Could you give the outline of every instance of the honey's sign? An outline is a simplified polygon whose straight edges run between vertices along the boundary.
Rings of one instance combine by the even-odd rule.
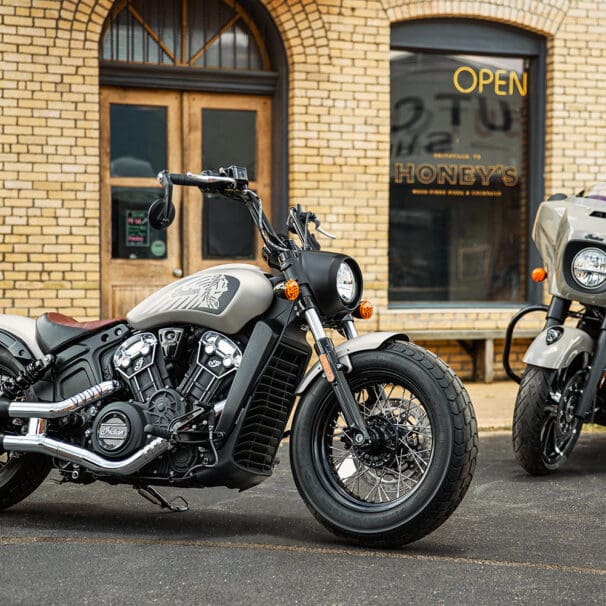
[[[394,165],[394,182],[399,183],[429,185],[476,186],[513,187],[517,185],[519,180],[515,166],[470,164],[434,164],[424,163],[416,164],[412,162],[405,163],[397,162]]]
[[[527,96],[527,73],[523,71],[521,79],[518,73],[514,71],[502,69],[493,70],[485,67],[480,68],[476,68],[469,66],[460,66],[454,71],[453,78],[453,83],[456,90],[461,93],[466,94],[470,94],[476,92],[481,93],[488,88],[494,91],[497,96],[512,96],[515,94],[522,96]]]

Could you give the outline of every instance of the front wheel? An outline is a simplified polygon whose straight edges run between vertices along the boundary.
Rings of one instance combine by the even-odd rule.
[[[518,463],[531,475],[544,475],[557,470],[566,462],[578,439],[582,426],[582,420],[574,416],[575,405],[581,394],[585,376],[585,370],[574,372],[570,367],[558,371],[529,365],[523,375],[515,404],[513,424],[513,448]]]
[[[315,517],[330,530],[339,536],[370,546],[397,546],[417,540],[433,531],[449,517],[464,497],[474,473],[478,446],[476,418],[469,397],[458,378],[440,359],[426,350],[410,343],[397,342],[377,351],[360,352],[350,356],[353,370],[346,377],[372,439],[370,445],[356,446],[331,388],[325,380],[319,378],[302,398],[294,421],[290,448],[293,475],[300,494]]]

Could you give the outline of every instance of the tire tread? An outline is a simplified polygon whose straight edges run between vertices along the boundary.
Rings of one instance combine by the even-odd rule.
[[[468,394],[460,380],[448,365],[431,351],[409,342],[396,341],[388,344],[381,352],[392,352],[407,358],[426,374],[430,375],[440,387],[447,401],[453,429],[453,445],[448,469],[438,491],[423,511],[404,524],[390,531],[379,534],[362,536],[330,523],[315,508],[299,486],[299,492],[310,510],[317,520],[337,535],[368,546],[381,547],[395,547],[415,541],[432,532],[448,519],[461,502],[471,483],[475,469],[479,447],[476,416]],[[299,484],[295,473],[295,481]]]
[[[542,454],[541,432],[545,416],[545,406],[550,400],[550,372],[543,368],[528,365],[522,377],[514,409],[512,439],[514,454],[519,464],[531,475],[546,475],[553,471],[544,465]]]

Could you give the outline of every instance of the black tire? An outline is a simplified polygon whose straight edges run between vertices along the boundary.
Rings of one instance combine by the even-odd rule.
[[[572,417],[566,420],[564,411],[552,398],[552,393],[559,392],[561,401],[565,396],[565,390],[579,374],[565,369],[558,371],[528,365],[522,377],[514,409],[512,440],[514,453],[519,464],[531,475],[543,475],[556,471],[564,465],[577,442],[582,426],[582,421]]]
[[[368,426],[384,437],[381,449],[366,450],[355,447],[349,438],[333,390],[323,378],[318,378],[303,396],[293,423],[290,451],[293,475],[300,494],[313,515],[336,535],[369,546],[393,547],[417,540],[431,532],[447,520],[462,500],[472,480],[478,448],[477,426],[473,407],[461,382],[444,362],[425,349],[410,343],[396,342],[380,350],[359,352],[349,356],[354,369],[346,376]],[[361,489],[362,477],[367,485],[377,482],[376,497]],[[346,467],[356,469],[347,476]]]
[[[51,460],[46,456],[34,454],[18,454],[8,453],[0,449],[0,510],[8,508],[28,497],[45,479],[51,469]],[[0,376],[15,376],[22,368],[18,361],[9,353],[5,350],[0,349]],[[6,433],[13,434],[17,433],[17,427],[13,425],[11,421],[2,421],[0,425],[0,433]]]

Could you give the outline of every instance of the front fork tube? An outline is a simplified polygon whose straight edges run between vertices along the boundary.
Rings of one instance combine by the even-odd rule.
[[[551,300],[546,316],[546,328],[548,328],[557,325],[563,325],[565,321],[571,305],[571,301],[569,300],[554,296]]]
[[[343,330],[344,334],[347,339],[351,339],[355,338],[359,336],[353,320],[350,314],[342,321]]]
[[[307,324],[314,338],[316,351],[318,355],[327,380],[331,385],[347,423],[353,434],[352,438],[355,444],[360,445],[370,440],[366,425],[343,372],[342,367],[337,357],[332,341],[326,334],[318,313],[315,308],[309,308],[304,311]]]
[[[606,367],[606,317],[602,322],[602,324],[591,364],[589,375],[586,381],[581,398],[575,410],[575,416],[583,420],[585,420],[587,414],[592,404]]]

